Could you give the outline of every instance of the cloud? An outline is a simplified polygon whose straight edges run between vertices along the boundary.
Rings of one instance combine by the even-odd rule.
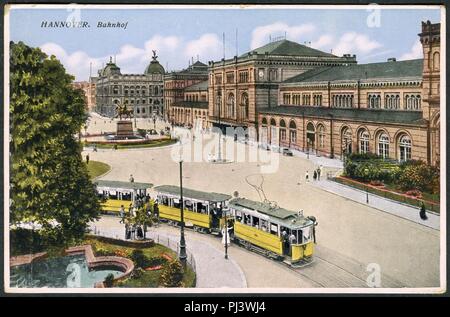
[[[410,51],[402,55],[399,59],[400,60],[406,60],[423,58],[423,49],[421,44],[419,40],[417,40],[412,47]]]
[[[375,40],[370,39],[367,35],[355,32],[347,32],[342,35],[335,46],[333,48],[333,54],[340,56],[347,53],[352,54],[358,54],[362,53],[364,55],[369,53],[376,49],[381,48],[383,45]]]
[[[317,41],[313,41],[311,45],[313,48],[320,49],[326,47],[327,47],[333,43],[334,42],[334,38],[330,35],[329,34],[325,34],[321,36],[320,36],[318,40]]]
[[[277,23],[257,27],[252,31],[251,49],[254,49],[268,43],[269,36],[283,35],[286,33],[288,39],[295,41],[300,41],[303,36],[310,34],[316,29],[314,25],[310,24],[305,24],[290,26],[288,24],[281,22],[275,22]]]
[[[54,55],[63,64],[66,69],[67,73],[74,75],[78,79],[84,78],[87,79],[89,75],[89,71],[90,63],[92,63],[93,71],[101,67],[101,60],[91,57],[83,51],[77,51],[69,55],[62,47],[57,44],[53,43],[45,43],[39,48],[49,56]]]
[[[210,33],[201,35],[198,39],[187,42],[185,46],[184,53],[185,57],[189,58],[194,57],[195,60],[198,54],[198,57],[205,60],[206,56],[208,60],[217,60],[223,58],[223,45],[219,38],[216,34]]]

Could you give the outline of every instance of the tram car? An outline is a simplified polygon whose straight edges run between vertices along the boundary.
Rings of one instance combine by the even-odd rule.
[[[314,250],[315,217],[305,217],[302,211],[298,212],[291,211],[266,202],[259,202],[250,200],[243,198],[236,198],[228,201],[228,207],[234,220],[233,232],[232,237],[234,242],[243,246],[251,250],[277,260],[282,260],[288,264],[294,266],[301,266],[312,262]]]
[[[224,223],[224,215],[222,211],[226,208],[227,201],[231,200],[231,196],[226,194],[206,192],[184,188],[183,186],[183,199],[185,208],[183,214],[184,222],[187,227],[193,227],[194,231],[219,234],[220,230]],[[177,224],[181,222],[180,203],[181,205],[180,187],[171,185],[162,185],[154,188],[157,194],[157,198],[159,210],[159,219],[167,221],[172,224]]]
[[[153,185],[150,183],[128,182],[105,180],[96,180],[98,194],[102,199],[102,212],[109,213],[118,214],[120,210],[121,206],[124,206],[125,213],[129,213],[129,209],[136,197],[144,197],[148,195],[150,189]]]

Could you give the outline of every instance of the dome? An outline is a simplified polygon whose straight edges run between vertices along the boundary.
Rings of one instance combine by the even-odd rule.
[[[116,64],[112,62],[112,58],[110,56],[110,62],[106,64],[106,67],[102,69],[101,74],[103,76],[108,76],[117,74],[121,74],[120,69]]]
[[[157,58],[156,51],[153,51],[152,61],[150,63],[147,67],[145,71],[145,74],[164,74],[165,72],[165,71],[162,65],[158,62]]]

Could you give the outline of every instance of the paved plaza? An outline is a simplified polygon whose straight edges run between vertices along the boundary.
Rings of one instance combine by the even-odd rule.
[[[367,205],[332,192],[305,180],[305,173],[308,169],[311,178],[313,169],[322,163],[325,172],[336,172],[339,167],[339,161],[322,158],[318,161],[311,154],[309,159],[304,156],[287,157],[277,154],[279,162],[276,172],[263,174],[263,187],[268,199],[285,208],[296,210],[303,209],[305,215],[314,215],[318,220],[317,234],[318,248],[323,248],[321,259],[327,258],[332,262],[345,257],[347,264],[354,260],[363,271],[371,262],[379,265],[382,273],[396,281],[390,284],[411,287],[439,287],[439,263],[440,255],[438,226],[439,217],[430,217],[431,228],[396,215],[397,209],[391,213],[380,211],[374,203]],[[83,155],[89,153],[90,159],[107,163],[112,167],[110,172],[100,178],[127,181],[131,173],[137,182],[148,182],[158,185],[179,185],[178,161],[171,158],[178,144],[162,148],[156,148],[125,150],[99,150],[93,153],[91,149],[84,150]],[[213,164],[209,162],[194,162],[184,161],[184,186],[188,188],[232,194],[238,190],[239,196],[255,200],[260,199],[256,190],[247,184],[246,177],[250,175],[261,174],[261,164],[257,162],[233,162],[226,164]],[[317,285],[308,278],[307,270],[301,275],[270,261],[242,249],[232,246],[230,250],[230,257],[242,271],[246,279],[247,287],[313,287]],[[223,248],[219,239],[214,240],[209,236],[188,232],[187,237],[191,240],[206,243],[197,249],[191,241],[194,254],[208,245],[219,250]],[[88,129],[88,133],[97,133],[101,131],[114,131],[115,123],[93,115]],[[153,128],[153,122],[147,119],[138,119],[136,124],[141,128]],[[176,229],[165,226],[158,229],[167,228],[167,234],[177,235]],[[183,141],[184,151],[189,151],[189,143]],[[157,130],[163,126],[163,122],[157,122]],[[211,268],[211,276],[217,273]],[[394,204],[391,208],[397,208],[399,204]],[[365,195],[361,193],[363,200]]]

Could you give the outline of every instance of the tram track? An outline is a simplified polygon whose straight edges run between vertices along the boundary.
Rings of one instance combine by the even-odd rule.
[[[312,284],[316,285],[319,288],[369,288],[364,275],[366,273],[365,269],[365,265],[353,259],[344,256],[326,248],[321,246],[316,246],[316,250],[313,262],[301,267],[293,267],[287,263],[270,259],[260,253],[249,250],[243,246],[235,243],[231,244],[240,248],[239,249],[247,253],[255,255],[270,261],[276,265],[287,270],[292,271],[306,279]],[[382,274],[381,282],[383,287],[406,287],[403,284],[384,274]],[[185,227],[185,229],[193,233],[199,233],[204,236],[209,236],[218,239],[222,239],[218,236],[195,231],[193,228]],[[317,253],[329,253],[336,261],[329,260]],[[168,225],[172,227],[177,226]]]

